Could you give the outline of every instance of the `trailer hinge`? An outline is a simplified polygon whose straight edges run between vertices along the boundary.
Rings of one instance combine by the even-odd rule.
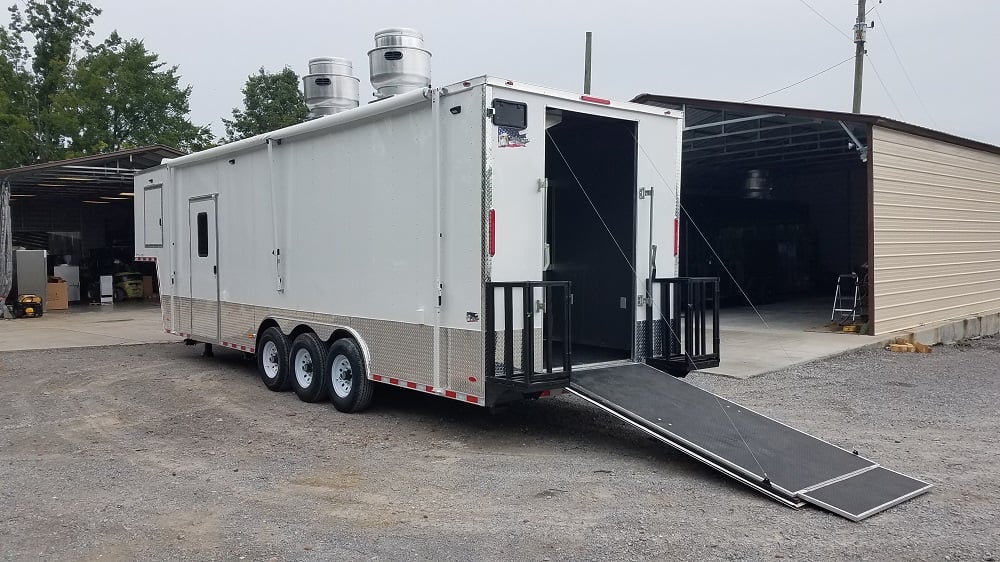
[[[546,304],[544,300],[539,299],[535,301],[535,312],[539,312],[543,313],[546,312]]]
[[[637,307],[641,307],[646,306],[647,301],[647,297],[643,294],[639,294],[638,296],[637,294],[636,305]]]
[[[548,178],[541,178],[537,180],[537,190],[540,192],[548,188]]]
[[[640,188],[638,194],[639,199],[645,199],[648,195],[650,198],[653,194],[653,187],[648,187],[646,188]]]
[[[486,110],[486,117],[490,117],[494,116],[495,112],[495,108],[491,107],[487,107]]]
[[[442,306],[443,298],[443,284],[439,284],[438,290],[437,293],[437,306],[440,307]]]

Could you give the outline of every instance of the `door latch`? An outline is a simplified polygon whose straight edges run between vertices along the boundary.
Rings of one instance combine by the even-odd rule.
[[[639,199],[645,199],[647,196],[652,197],[653,193],[653,187],[647,187],[645,188],[640,188],[638,194]]]

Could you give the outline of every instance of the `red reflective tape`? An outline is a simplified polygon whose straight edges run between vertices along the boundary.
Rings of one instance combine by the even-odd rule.
[[[373,374],[373,380],[381,382],[383,377],[382,376],[377,374]]]
[[[417,384],[415,382],[411,382],[407,381],[406,384],[407,387],[412,389],[416,389],[417,388]]]
[[[587,95],[583,95],[579,98],[583,101],[597,103],[606,105],[610,105],[611,101],[608,99],[600,98]]]
[[[479,401],[478,397],[469,395],[466,396],[466,401],[472,403],[478,403]]]
[[[432,393],[434,393],[434,389],[433,386],[431,386],[427,385],[426,387],[425,385],[425,392]]]
[[[240,346],[240,349],[244,351],[247,351],[248,350],[247,346]]]
[[[496,216],[495,209],[490,209],[489,214],[489,254],[491,257],[495,255],[496,245]]]
[[[449,390],[450,391],[445,391],[445,396],[449,398],[457,398],[457,393]]]
[[[673,248],[674,252],[674,256],[678,256],[679,252],[679,218],[675,218],[674,223],[674,243]]]
[[[539,396],[542,397],[546,397],[551,395],[551,394],[550,390],[545,390],[541,392]]]
[[[393,378],[389,378],[389,383],[395,385],[399,385],[399,379]]]

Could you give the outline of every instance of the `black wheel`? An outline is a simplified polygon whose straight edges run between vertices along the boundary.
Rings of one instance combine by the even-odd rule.
[[[259,374],[266,387],[273,391],[284,391],[289,389],[291,385],[291,378],[289,374],[289,349],[288,340],[278,328],[273,326],[264,330],[257,339],[255,352]]]
[[[339,411],[349,413],[361,411],[370,406],[374,391],[374,383],[366,377],[364,359],[356,342],[350,339],[345,338],[336,341],[331,345],[327,357],[327,383],[330,399]]]
[[[121,302],[126,300],[126,295],[123,289],[119,288],[115,288],[113,292],[113,298],[114,302]]]
[[[325,344],[313,333],[309,332],[297,336],[292,344],[290,354],[290,366],[292,386],[299,398],[306,402],[315,402],[326,398],[326,382],[324,377],[326,361]]]

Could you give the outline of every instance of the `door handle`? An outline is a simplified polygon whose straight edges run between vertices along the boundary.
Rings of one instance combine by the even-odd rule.
[[[217,275],[217,265],[213,265],[213,274],[216,275]]]

